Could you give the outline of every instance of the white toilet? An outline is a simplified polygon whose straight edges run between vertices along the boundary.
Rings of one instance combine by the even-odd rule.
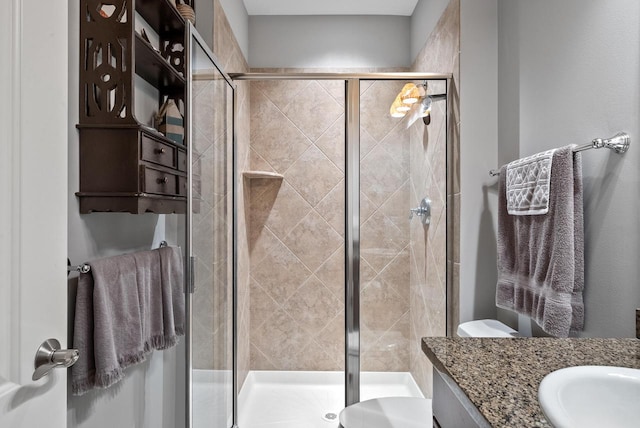
[[[432,411],[430,399],[408,397],[385,397],[383,398],[373,399],[360,402],[345,408],[340,414],[339,418],[341,428],[423,428],[430,425],[432,420]]]
[[[346,428],[420,428],[424,426],[424,421],[431,421],[431,400],[420,398],[396,397],[389,397],[364,401],[345,408],[340,414],[341,427]],[[520,337],[517,331],[496,320],[490,319],[483,319],[466,322],[459,325],[457,331],[458,336],[463,337],[492,338],[501,338]]]
[[[504,337],[520,337],[519,333],[515,330],[502,323],[499,321],[491,319],[485,319],[481,320],[476,320],[463,323],[458,326],[457,333],[459,337],[497,338]]]

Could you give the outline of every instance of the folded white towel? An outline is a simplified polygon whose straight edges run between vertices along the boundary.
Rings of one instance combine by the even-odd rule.
[[[508,213],[512,215],[539,215],[546,214],[549,209],[549,194],[553,155],[556,149],[553,149],[548,151],[540,153],[511,162],[507,165],[506,172],[506,187],[507,209]]]

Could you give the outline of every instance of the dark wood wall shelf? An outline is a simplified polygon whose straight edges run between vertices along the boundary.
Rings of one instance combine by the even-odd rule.
[[[80,71],[80,114],[78,127],[80,138],[80,189],[76,194],[79,199],[81,213],[101,212],[158,213],[186,213],[187,191],[187,147],[177,143],[138,121],[134,113],[134,76],[138,75],[158,90],[158,109],[167,98],[186,101],[186,83],[184,67],[185,22],[176,9],[168,0],[120,0],[96,10],[94,0],[81,0],[80,23],[81,50]],[[135,11],[139,14],[159,36],[159,45],[155,48],[135,30]]]
[[[184,93],[186,82],[185,78],[164,58],[146,41],[137,33],[135,35],[135,70],[138,75],[153,86],[157,88],[163,88],[164,93],[182,98]]]

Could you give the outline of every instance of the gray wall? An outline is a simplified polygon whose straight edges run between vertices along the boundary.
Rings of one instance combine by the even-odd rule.
[[[344,64],[344,54],[338,57],[339,63],[331,59],[335,53],[336,34],[331,31],[320,31],[310,34],[306,27],[301,28],[298,34],[293,33],[292,28],[299,28],[300,16],[282,16],[278,18],[261,16],[249,17],[242,1],[234,0],[220,0],[222,6],[245,57],[249,58],[250,67],[302,67],[301,63],[312,64],[308,67],[408,67],[415,59],[450,0],[418,0],[414,13],[410,18],[409,35],[409,53],[406,45],[395,43],[398,39],[392,24],[386,23],[376,31],[378,35],[388,37],[381,45],[371,45],[366,36],[363,45],[362,22],[373,18],[369,16],[352,17],[351,21],[336,27],[336,23],[322,24],[328,20],[334,21],[336,17],[304,17],[321,25],[330,25],[333,30],[338,29],[338,41],[356,49],[341,48],[349,57],[354,56],[349,64]],[[315,49],[312,57],[306,48],[291,50],[289,39],[300,39],[300,43],[309,43],[324,47],[324,53]],[[209,20],[198,20],[197,28],[210,44],[213,31]],[[212,1],[208,0],[198,3],[198,15],[207,15],[213,10]],[[254,47],[255,57],[249,57],[250,34],[252,40],[257,40],[260,45]],[[387,64],[394,57],[401,59],[402,64],[382,65],[374,60],[378,59]],[[377,17],[372,23],[377,26],[387,17]],[[403,23],[402,38],[406,44],[406,24]],[[366,50],[373,49],[373,52],[366,53],[360,52],[364,45]],[[393,17],[397,20],[405,21],[407,17]],[[265,58],[269,59],[269,63],[278,65],[265,65]],[[279,63],[278,59],[284,58],[285,62]],[[375,52],[382,48],[386,49],[382,52]],[[364,28],[366,35],[371,31]],[[275,51],[278,57],[271,57]],[[284,19],[288,23],[282,26]],[[317,66],[319,59],[323,63]],[[295,62],[297,65],[286,65]],[[390,34],[393,39],[387,39]],[[258,28],[256,21],[261,24]],[[357,65],[350,65],[356,61]],[[286,44],[281,44],[284,39]],[[370,55],[368,60],[365,55]]]
[[[410,56],[413,61],[424,46],[427,39],[436,25],[443,12],[449,3],[449,0],[418,0],[411,19],[411,35]]]
[[[316,68],[357,67],[407,67],[411,66],[410,45],[410,17],[390,16],[249,16],[249,67],[254,68]]]
[[[569,144],[584,144],[597,137],[606,137],[624,129],[632,137],[631,150],[623,156],[604,150],[583,152],[585,236],[585,286],[586,322],[584,336],[607,337],[634,337],[634,309],[640,305],[640,265],[638,258],[640,247],[639,199],[638,195],[640,150],[636,146],[639,138],[640,40],[640,3],[636,0],[574,0],[552,1],[499,0],[500,27],[499,74],[500,111],[499,118],[499,152],[497,162],[502,163],[514,158]]]
[[[243,1],[239,0],[219,0],[223,8],[227,18],[244,56],[246,58],[248,57],[249,49],[249,18]],[[197,3],[199,5],[203,2],[201,1]],[[206,0],[211,2],[214,0]]]
[[[179,245],[184,234],[184,216],[147,214],[135,215],[120,213],[97,213],[80,215],[76,193],[79,189],[79,140],[76,125],[78,121],[78,72],[79,2],[69,2],[69,134],[68,233],[68,256],[73,264],[78,264],[98,258],[154,248],[163,240]],[[144,362],[125,370],[125,380],[106,390],[95,390],[80,397],[74,397],[69,392],[67,403],[67,427],[72,428],[108,428],[116,426],[134,426],[140,428],[172,428],[184,425],[184,339],[177,347],[162,352],[156,351]],[[136,78],[136,108],[135,113],[140,120],[148,123],[152,112],[157,106],[155,91],[142,80]],[[72,327],[78,274],[72,273],[69,280],[69,326]]]
[[[461,173],[460,238],[460,321],[465,322],[476,318],[496,318],[495,298],[496,268],[495,216],[496,192],[493,186],[496,180],[489,177],[488,171],[496,167],[497,157],[498,90],[497,69],[498,60],[497,37],[497,0],[461,0],[460,75],[460,169]]]

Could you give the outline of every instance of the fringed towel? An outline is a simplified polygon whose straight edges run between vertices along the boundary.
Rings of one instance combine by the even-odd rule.
[[[550,179],[549,206],[547,215],[515,216],[507,214],[506,166],[502,167],[500,177],[498,226],[498,279],[496,295],[497,306],[529,316],[537,322],[546,333],[559,337],[568,337],[569,333],[582,330],[584,322],[584,307],[582,294],[584,285],[583,189],[581,171],[581,154],[573,153],[571,145],[557,150],[553,156],[553,167]]]
[[[182,254],[179,248],[173,247],[164,247],[159,249],[161,268],[161,284],[163,300],[164,343],[162,349],[171,347],[177,344],[178,336],[184,335],[185,329],[185,314],[182,260]]]
[[[513,161],[507,165],[506,176],[507,212],[512,215],[541,215],[548,213],[549,203],[550,179],[553,157],[554,153],[556,149],[552,149],[535,155]]]
[[[71,378],[73,395],[81,395],[94,388],[106,388],[120,381],[125,368],[145,360],[148,353],[155,349],[165,349],[176,344],[178,335],[184,334],[184,304],[181,254],[178,248],[167,247],[161,249],[101,259],[90,263],[91,273],[80,275],[76,300],[73,346],[80,351],[80,360],[72,367]]]

